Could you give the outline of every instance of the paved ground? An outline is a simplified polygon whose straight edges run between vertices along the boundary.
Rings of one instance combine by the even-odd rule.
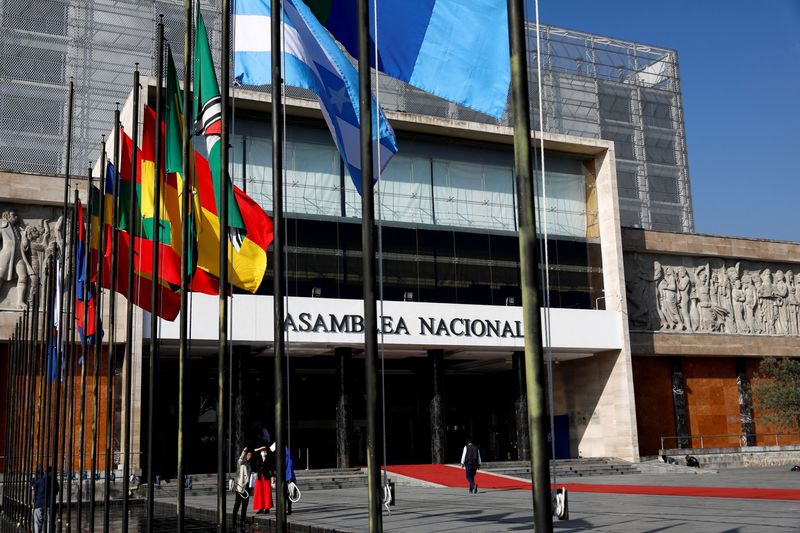
[[[570,521],[555,521],[555,530],[562,533],[592,530],[613,533],[664,532],[699,533],[800,532],[800,501],[758,500],[727,498],[700,498],[584,493],[572,492],[569,497]],[[531,492],[522,490],[482,490],[478,495],[469,495],[465,489],[427,488],[398,486],[397,491],[397,505],[384,515],[385,531],[440,532],[487,532],[532,530]],[[563,478],[563,482],[684,486],[751,487],[800,489],[800,474],[782,468],[724,470],[718,474],[701,475],[683,474],[636,475],[581,478]],[[291,521],[308,525],[344,531],[362,532],[367,530],[366,489],[304,491],[302,501],[295,505]],[[187,498],[187,506],[212,510],[216,500],[210,495]]]

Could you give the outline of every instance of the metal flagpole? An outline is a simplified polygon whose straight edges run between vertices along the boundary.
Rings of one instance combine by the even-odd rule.
[[[46,251],[44,254],[45,262],[44,268],[46,280],[45,307],[42,324],[42,351],[44,373],[43,377],[44,395],[44,407],[42,419],[42,442],[40,454],[46,476],[50,468],[55,466],[50,463],[51,427],[52,411],[51,407],[53,386],[50,377],[53,372],[53,362],[50,352],[50,347],[53,340],[53,317],[55,309],[55,288],[57,273],[56,269],[57,261],[54,254],[48,255]],[[46,483],[44,505],[43,510],[44,516],[50,516],[46,514],[53,509],[50,489]],[[53,531],[49,519],[45,518],[49,531]]]
[[[88,343],[87,336],[89,319],[88,312],[88,296],[91,277],[90,273],[92,222],[92,209],[91,194],[93,183],[92,169],[90,165],[87,176],[86,239],[84,246],[84,278],[82,288],[83,313],[82,320],[84,330],[81,340],[81,351],[82,363],[81,367],[80,424],[78,474],[77,517],[76,530],[82,533],[83,489],[83,478],[85,455],[85,430],[86,408],[88,354]],[[95,343],[101,338],[95,330]]]
[[[184,84],[183,93],[184,117],[182,147],[183,154],[182,171],[181,213],[182,217],[181,290],[178,378],[178,409],[177,462],[177,532],[183,533],[185,516],[185,459],[184,455],[186,384],[186,367],[188,363],[188,333],[189,307],[188,303],[189,281],[189,273],[190,204],[192,192],[193,170],[191,163],[192,150],[190,133],[192,126],[191,108],[192,48],[193,0],[184,0],[185,39],[184,44]]]
[[[159,354],[158,335],[159,283],[159,256],[158,252],[160,245],[161,183],[163,151],[162,121],[163,117],[163,90],[164,30],[163,15],[159,15],[159,21],[157,29],[158,53],[156,62],[157,76],[156,100],[155,164],[153,235],[152,273],[153,279],[151,295],[150,331],[150,361],[148,381],[147,450],[147,533],[152,533],[153,529],[155,472],[154,467],[154,450],[155,412],[154,407],[156,372]]]
[[[218,371],[217,426],[217,517],[218,531],[222,533],[226,532],[226,493],[225,480],[227,468],[225,451],[227,410],[225,409],[226,381],[226,359],[228,355],[228,293],[229,289],[228,260],[229,227],[228,214],[229,190],[229,135],[230,127],[229,98],[231,45],[230,32],[230,18],[231,4],[229,0],[222,0],[222,39],[221,62],[221,111],[220,200],[219,210],[220,232],[219,294]]]
[[[99,375],[103,343],[102,334],[103,330],[102,323],[102,290],[104,274],[105,239],[105,200],[107,157],[104,138],[101,147],[99,210],[99,221],[97,231],[98,235],[95,292],[95,342],[93,376],[93,405],[92,428],[91,457],[90,501],[89,518],[89,532],[93,533],[95,528],[96,490],[97,472],[97,454],[99,446],[98,436],[99,410]],[[110,349],[108,356],[110,361]]]
[[[127,275],[128,296],[126,300],[126,343],[124,361],[124,388],[123,392],[125,409],[121,448],[123,468],[122,533],[128,533],[128,523],[130,476],[132,414],[131,403],[133,340],[133,310],[134,286],[134,243],[138,225],[136,187],[138,171],[139,103],[139,82],[140,74],[137,63],[135,63],[133,91],[131,173],[130,178],[128,225],[129,247]]]
[[[379,398],[377,392],[377,319],[376,296],[373,170],[371,85],[371,73],[369,55],[369,30],[370,24],[368,0],[358,0],[357,15],[359,59],[358,64],[359,86],[362,204],[362,256],[364,311],[366,407],[367,429],[367,448],[369,527],[371,533],[383,532],[381,501],[380,472],[377,411]]]
[[[67,341],[65,350],[66,358],[66,397],[64,401],[64,422],[65,426],[62,432],[61,452],[62,456],[62,478],[66,471],[67,477],[66,497],[67,495],[66,522],[67,533],[71,533],[71,506],[72,488],[73,454],[74,450],[73,443],[74,381],[74,340],[75,329],[73,320],[75,308],[75,279],[77,220],[77,209],[79,198],[79,194],[76,187],[74,194],[70,228],[70,261],[68,266],[66,287],[67,301],[67,309],[66,320],[61,327],[67,328],[65,334]],[[64,504],[64,486],[59,492],[59,532],[62,528]],[[68,458],[69,463],[65,465]]]
[[[23,327],[25,339],[25,347],[24,354],[27,361],[27,375],[26,398],[28,405],[26,440],[24,459],[25,464],[21,471],[25,472],[34,465],[33,455],[34,451],[34,434],[36,410],[35,408],[36,394],[36,359],[33,348],[33,313],[38,312],[38,307],[35,303],[36,297],[27,303],[23,321]],[[32,494],[30,490],[24,490],[22,499],[23,503],[20,509],[24,515],[21,521],[24,524],[28,524],[30,520],[28,509],[32,509],[30,505]]]
[[[116,359],[116,293],[118,282],[119,249],[118,245],[119,235],[119,197],[121,150],[121,131],[120,112],[118,107],[115,112],[114,149],[112,191],[111,248],[110,282],[109,299],[109,334],[107,375],[105,451],[103,532],[108,532],[110,519],[110,481],[113,459],[113,402]]]
[[[526,55],[523,0],[508,0],[509,36],[510,40],[512,104],[514,127],[515,177],[519,201],[518,206],[521,280],[524,328],[528,416],[531,450],[534,522],[536,531],[542,533],[553,533],[547,440],[545,384],[540,306],[538,295],[539,286],[538,267],[539,263],[531,159],[531,127]]]
[[[285,430],[286,420],[284,382],[285,377],[284,358],[284,309],[285,289],[284,285],[285,269],[284,250],[285,246],[283,206],[283,165],[284,121],[282,103],[283,82],[281,69],[282,49],[282,17],[283,13],[281,0],[271,0],[271,28],[272,108],[273,201],[274,330],[274,396],[276,449],[275,454],[276,475],[277,533],[286,533],[287,525],[285,503],[285,446],[286,441]]]
[[[16,458],[16,447],[11,445],[16,442],[12,436],[19,433],[16,423],[18,418],[16,411],[24,405],[15,403],[12,409],[12,400],[17,394],[17,378],[15,374],[17,370],[17,350],[19,339],[19,323],[17,323],[9,346],[6,384],[5,413],[5,419],[6,423],[4,439],[4,449],[5,453],[3,471],[4,488],[3,493],[3,514],[7,514],[11,507],[10,492],[9,487],[16,487],[14,469],[11,465]],[[10,416],[13,411],[15,416]]]
[[[51,413],[52,423],[52,431],[50,437],[51,465],[54,471],[54,476],[57,471],[58,461],[59,425],[61,410],[61,387],[60,372],[63,356],[62,345],[65,322],[64,288],[66,272],[65,264],[66,252],[66,224],[70,184],[70,168],[72,137],[72,129],[74,94],[74,81],[70,79],[65,172],[64,195],[61,222],[59,230],[60,252],[58,263],[61,267],[60,271],[55,271],[60,278],[56,283],[61,285],[61,291],[56,291],[56,296],[59,300],[53,311],[59,313],[55,349],[56,354],[55,367],[56,378],[53,385],[55,396]],[[48,517],[49,531],[55,531],[56,519],[55,505],[56,501],[56,491],[50,491],[48,498],[50,510]]]

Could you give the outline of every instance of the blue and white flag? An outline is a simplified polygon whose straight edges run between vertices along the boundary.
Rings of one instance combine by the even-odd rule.
[[[510,84],[510,64],[507,7],[507,0],[379,0],[377,4],[378,70],[437,96],[500,119],[506,107]],[[358,55],[356,4],[353,0],[305,0],[320,21],[354,58]],[[371,38],[375,39],[375,29],[371,27]],[[376,67],[373,54],[371,57],[372,66]]]
[[[358,74],[355,69],[330,35],[301,0],[284,0],[283,35],[284,62],[283,77],[286,85],[304,88],[318,95],[321,109],[339,151],[349,171],[357,190],[361,192],[360,134]],[[237,0],[235,12],[235,78],[241,85],[263,85],[271,83],[271,47],[270,0]],[[373,179],[377,179],[378,164],[382,170],[397,150],[394,132],[372,99],[373,117],[379,116],[379,128],[373,128],[374,164]]]

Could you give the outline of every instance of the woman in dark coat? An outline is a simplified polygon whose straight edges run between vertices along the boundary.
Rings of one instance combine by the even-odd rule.
[[[260,453],[257,457],[256,478],[253,494],[253,509],[259,514],[267,514],[272,507],[272,502],[271,483],[274,475],[272,469],[271,462],[268,457],[268,452],[266,446],[255,450]]]

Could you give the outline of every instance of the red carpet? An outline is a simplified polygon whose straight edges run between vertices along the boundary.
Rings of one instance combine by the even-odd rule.
[[[800,500],[800,489],[723,487],[660,486],[611,484],[568,483],[557,485],[562,486],[573,492],[619,494],[673,496],[719,498],[770,499],[773,500]],[[468,485],[463,469],[445,465],[399,465],[389,466],[387,471],[447,487],[468,489]],[[532,486],[530,482],[512,479],[482,471],[478,471],[476,482],[480,489],[509,490],[515,489],[530,490]]]

